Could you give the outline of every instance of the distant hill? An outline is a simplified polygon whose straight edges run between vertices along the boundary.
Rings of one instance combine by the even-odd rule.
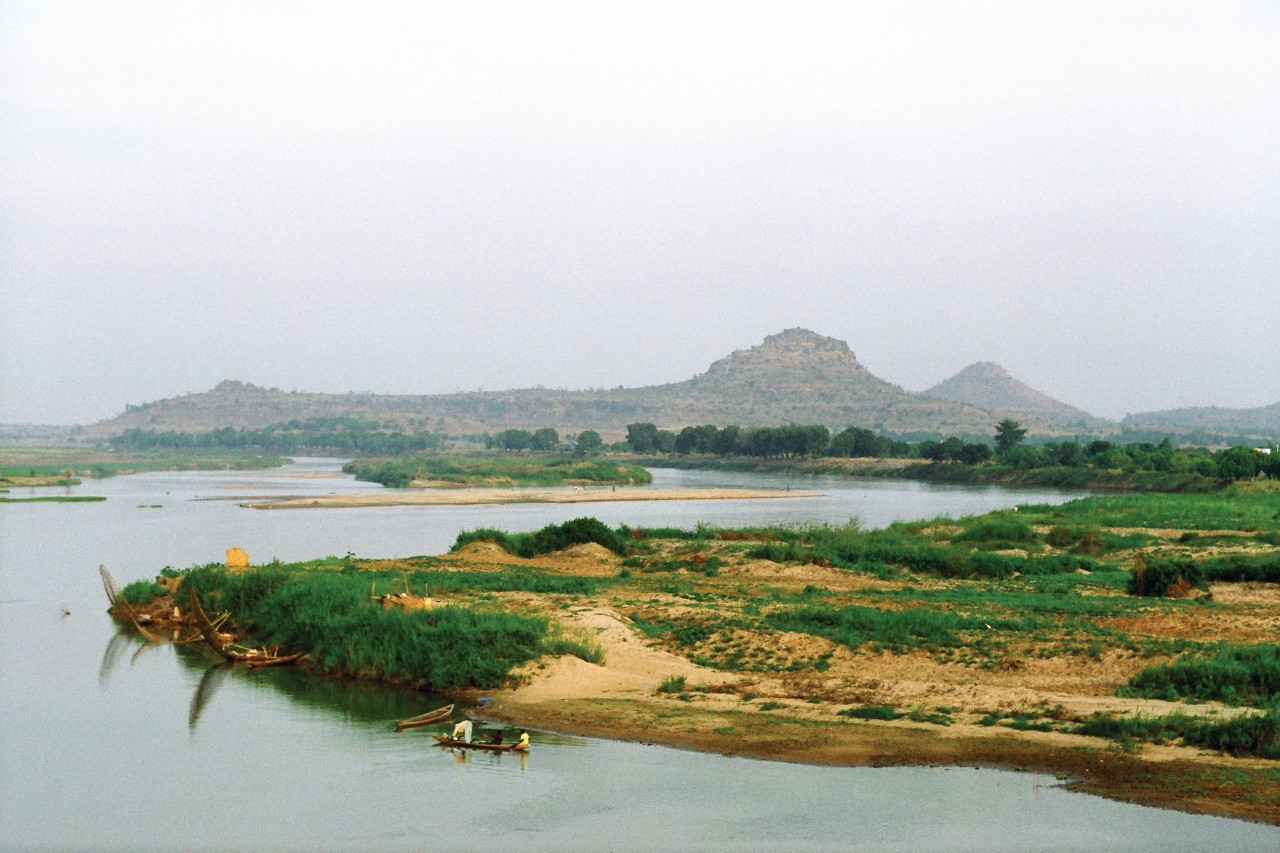
[[[735,352],[713,363],[706,372],[682,382],[613,391],[571,391],[536,389],[432,395],[325,394],[278,391],[236,381],[222,381],[212,390],[130,407],[115,418],[84,428],[84,437],[106,437],[134,427],[151,430],[202,431],[223,427],[254,428],[316,416],[354,416],[449,434],[474,434],[512,428],[554,427],[564,434],[594,428],[607,438],[622,435],[628,422],[651,422],[669,430],[697,424],[774,426],[792,423],[824,424],[837,430],[852,424],[906,437],[932,434],[989,437],[998,418],[978,405],[910,393],[875,376],[857,360],[847,343],[796,327],[771,336],[755,347]],[[1058,435],[1071,434],[1058,421],[1033,414],[1018,418],[1035,434]]]
[[[1280,441],[1280,402],[1269,406],[1254,408],[1239,408],[1197,407],[1132,414],[1125,417],[1120,423],[1122,429],[1134,431],[1166,430],[1178,434],[1187,434],[1250,437],[1262,440]]]
[[[990,362],[979,362],[968,366],[950,378],[923,392],[921,396],[947,400],[984,409],[999,417],[1023,421],[1044,421],[1066,428],[1093,431],[1114,429],[1113,423],[1054,399],[1026,385],[1009,374],[997,364]]]

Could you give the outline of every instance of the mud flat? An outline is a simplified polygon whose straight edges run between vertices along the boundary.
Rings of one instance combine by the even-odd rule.
[[[241,506],[257,509],[339,508],[418,505],[464,505],[530,503],[583,503],[639,501],[783,499],[817,497],[821,493],[780,490],[764,490],[709,488],[584,487],[580,488],[474,488],[436,489],[417,492],[403,492],[314,496],[242,503]]]

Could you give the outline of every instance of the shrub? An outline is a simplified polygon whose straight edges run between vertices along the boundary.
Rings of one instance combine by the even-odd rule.
[[[557,525],[551,524],[534,533],[520,555],[529,557],[560,550],[577,544],[596,543],[618,554],[622,555],[626,553],[626,544],[622,536],[594,517],[583,517]]]
[[[901,718],[905,715],[889,706],[873,705],[863,705],[836,711],[837,715],[858,719],[893,720]]]
[[[577,544],[596,543],[620,555],[626,555],[627,545],[624,536],[593,517],[583,517],[560,524],[550,524],[532,533],[513,534],[488,528],[459,532],[451,551],[456,551],[473,541],[491,541],[513,555],[527,558],[564,549]]]
[[[687,688],[686,677],[673,675],[664,679],[655,692],[661,694],[679,694],[685,692]]]
[[[1131,595],[1154,597],[1177,597],[1203,584],[1203,574],[1200,564],[1192,560],[1183,558],[1162,558],[1146,560],[1139,558],[1130,578],[1129,591]]]
[[[128,584],[121,591],[121,597],[129,604],[135,606],[144,606],[148,604],[155,598],[165,594],[165,588],[151,581],[145,580],[139,580]]]

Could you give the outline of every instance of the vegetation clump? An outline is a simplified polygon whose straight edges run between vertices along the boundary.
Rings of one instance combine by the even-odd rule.
[[[1138,742],[1164,743],[1180,739],[1186,744],[1219,751],[1235,756],[1250,756],[1268,759],[1280,759],[1280,708],[1272,708],[1263,713],[1238,715],[1225,718],[1205,718],[1179,713],[1160,716],[1143,715],[1123,716],[1107,713],[1094,715],[1074,728],[1074,733],[1116,740],[1130,750]]]
[[[1209,654],[1184,655],[1173,661],[1146,667],[1127,682],[1129,691],[1136,695],[1152,698],[1216,701],[1265,707],[1280,700],[1280,646],[1270,644],[1248,645],[1229,643],[1218,646]]]
[[[342,471],[352,474],[359,480],[379,483],[388,487],[401,488],[415,482],[453,486],[557,486],[579,484],[629,485],[650,483],[653,475],[635,464],[569,457],[501,456],[487,455],[465,456],[458,455],[442,456],[409,455],[392,458],[357,459],[345,464]]]
[[[558,524],[551,524],[531,533],[510,533],[488,528],[460,532],[450,552],[455,552],[468,544],[478,541],[488,541],[497,544],[512,555],[526,558],[561,550],[579,544],[596,543],[620,555],[626,554],[628,546],[623,534],[610,528],[594,517],[584,517]]]

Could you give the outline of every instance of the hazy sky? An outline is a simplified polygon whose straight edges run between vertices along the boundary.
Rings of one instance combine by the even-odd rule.
[[[631,387],[687,379],[720,357],[794,325],[847,341],[866,368],[910,390],[922,390],[975,361],[995,361],[1034,388],[1103,416],[1189,405],[1260,406],[1280,399],[1280,3],[651,2],[0,2],[0,422],[91,423],[141,402],[206,390],[225,378],[296,391],[426,393],[530,387]]]

